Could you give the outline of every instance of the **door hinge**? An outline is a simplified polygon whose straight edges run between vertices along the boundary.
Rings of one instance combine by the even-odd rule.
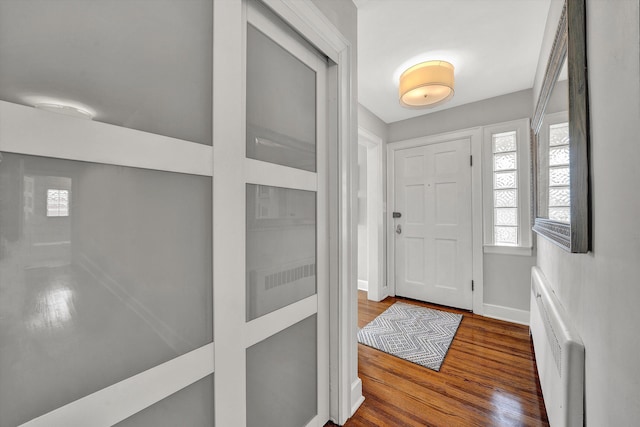
[[[473,157],[474,156],[470,155],[470,166],[473,166]]]
[[[471,288],[473,292],[474,290],[474,280],[471,280]]]

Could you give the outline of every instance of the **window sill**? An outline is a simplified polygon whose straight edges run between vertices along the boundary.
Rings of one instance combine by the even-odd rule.
[[[485,245],[483,248],[484,253],[493,254],[511,255],[522,256],[531,256],[533,251],[532,247],[512,246],[505,246]]]

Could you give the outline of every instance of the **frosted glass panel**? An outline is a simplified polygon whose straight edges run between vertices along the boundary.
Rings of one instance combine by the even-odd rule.
[[[494,189],[500,189],[517,188],[517,182],[516,171],[510,172],[502,172],[494,174],[495,181],[494,182]]]
[[[247,320],[251,320],[305,298],[316,293],[316,192],[289,189],[251,184],[247,184],[246,189],[247,228],[246,239],[246,288]]]
[[[569,144],[569,132],[568,123],[559,123],[561,124],[551,125],[549,128],[549,145],[552,146],[565,145]]]
[[[213,0],[68,0],[58,1],[37,0],[33,1],[0,1],[0,100],[31,106],[39,102],[59,102],[82,106],[97,113],[93,120],[208,145],[212,145]]]
[[[212,341],[211,178],[189,175],[5,153],[0,162],[0,414],[0,426],[13,426],[204,345]],[[66,192],[70,202],[66,216],[47,216],[48,189]]]
[[[498,190],[494,191],[494,207],[517,207],[517,190]]]
[[[310,171],[316,171],[316,72],[310,68],[255,28],[249,24],[247,32],[247,70],[246,109],[247,125],[246,156],[251,158]]]
[[[570,207],[550,207],[549,210],[549,219],[553,220],[562,221],[560,222],[570,223]]]
[[[566,206],[570,206],[570,192],[569,188],[549,188],[549,207]]]
[[[557,167],[555,168],[549,168],[549,186],[570,186],[570,171],[569,167]]]
[[[494,171],[507,170],[515,170],[517,165],[516,160],[516,152],[506,153],[498,154],[494,155]]]
[[[569,165],[569,146],[560,146],[562,147],[549,148],[549,166]]]
[[[517,244],[517,227],[512,227],[498,226],[494,228],[494,240],[496,244],[500,244],[515,245]]]
[[[214,427],[214,387],[213,374],[194,383],[115,425],[117,427]]]
[[[316,314],[263,341],[248,348],[246,352],[247,360],[247,427],[294,427],[305,426],[317,413],[317,337]]]
[[[495,215],[495,225],[501,225],[516,226],[518,225],[517,214],[517,208],[498,208],[494,209]]]
[[[494,153],[516,151],[516,132],[506,132],[508,133],[494,134],[493,137],[493,149]]]

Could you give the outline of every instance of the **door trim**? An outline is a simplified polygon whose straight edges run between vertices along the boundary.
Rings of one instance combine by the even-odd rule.
[[[367,222],[367,241],[370,248],[367,259],[367,267],[367,291],[369,300],[380,301],[388,296],[389,292],[385,275],[384,238],[385,211],[384,206],[384,182],[383,143],[382,139],[364,128],[358,127],[358,144],[366,148],[367,166],[366,178],[367,184],[367,204],[366,208]]]
[[[386,220],[387,228],[386,236],[387,244],[387,255],[388,287],[389,295],[395,295],[396,291],[395,274],[395,244],[393,221],[390,213],[394,211],[395,189],[395,175],[394,165],[396,151],[405,149],[446,142],[454,140],[466,139],[470,140],[470,150],[474,160],[471,173],[472,215],[472,276],[474,284],[473,301],[473,313],[482,315],[484,311],[483,294],[483,243],[482,239],[483,227],[482,182],[482,128],[478,127],[468,129],[387,143],[387,203],[388,207]]]

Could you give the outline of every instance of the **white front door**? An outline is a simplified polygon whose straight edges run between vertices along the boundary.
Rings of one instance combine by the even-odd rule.
[[[393,204],[395,236],[395,263],[396,295],[464,309],[472,309],[472,226],[470,144],[467,138],[394,151],[394,197]]]

